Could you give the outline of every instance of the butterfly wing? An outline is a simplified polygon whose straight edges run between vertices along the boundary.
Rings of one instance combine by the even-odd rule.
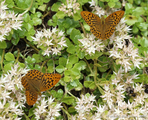
[[[23,78],[22,76],[21,82],[23,86],[25,89],[29,88],[29,85],[27,80],[25,76]]]
[[[56,85],[61,78],[61,75],[57,73],[53,74],[49,73],[45,73],[42,78],[42,82],[40,88],[41,93],[43,91],[45,91]]]
[[[39,90],[41,82],[43,74],[44,73],[39,72],[41,71],[35,70],[32,70],[28,71],[28,72],[24,77],[23,76],[21,80],[22,84],[26,90],[26,95],[27,103],[28,105],[32,105],[36,102],[39,92],[40,94],[40,88]]]
[[[26,90],[25,94],[26,96],[27,104],[31,106],[32,105],[36,103],[38,97],[38,93],[36,92],[31,91],[33,90]]]
[[[105,28],[104,26],[105,31],[104,34],[105,32],[104,38],[107,39],[112,35],[115,29],[115,27],[120,21],[124,14],[124,11],[117,11],[113,13],[108,16],[105,20]]]
[[[91,32],[98,38],[101,38],[101,19],[96,15],[90,12],[86,11],[82,11],[81,14],[82,17],[85,21],[90,27]]]

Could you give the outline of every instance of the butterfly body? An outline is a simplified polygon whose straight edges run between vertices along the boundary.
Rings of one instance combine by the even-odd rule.
[[[60,74],[54,73],[56,74],[47,73],[43,74],[43,73],[37,70],[30,70],[21,80],[22,84],[26,90],[25,95],[26,93],[27,104],[29,105],[33,105],[36,101],[38,97],[38,95],[41,95],[41,92],[45,91],[51,88],[52,87],[60,80],[61,76]]]
[[[103,40],[107,39],[112,35],[115,30],[115,26],[119,23],[124,14],[124,11],[117,11],[108,16],[106,19],[103,17],[101,17],[101,19],[96,15],[90,12],[86,11],[82,11],[81,14],[82,17],[85,21],[90,27],[91,32],[98,38]]]

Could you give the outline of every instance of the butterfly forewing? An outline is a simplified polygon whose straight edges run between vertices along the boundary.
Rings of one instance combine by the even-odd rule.
[[[108,39],[114,32],[115,31],[115,27],[120,21],[124,14],[124,11],[117,11],[113,13],[108,16],[105,20],[105,30],[104,34],[105,32],[105,37],[104,38]]]
[[[61,78],[61,75],[57,73],[53,74],[49,73],[45,73],[43,76],[42,81],[41,85],[42,84],[40,87],[40,91],[42,91],[40,92],[45,91],[51,88],[58,83],[58,82]]]
[[[124,11],[117,11],[111,14],[105,19],[105,23],[111,25],[112,26],[116,26],[120,21],[124,14]]]
[[[22,76],[21,82],[23,86],[25,89],[28,88],[29,88],[28,80],[27,82],[25,75],[23,78]]]
[[[88,25],[92,26],[97,24],[102,21],[101,20],[97,15],[96,15],[90,12],[86,11],[82,11],[81,14],[82,17]]]

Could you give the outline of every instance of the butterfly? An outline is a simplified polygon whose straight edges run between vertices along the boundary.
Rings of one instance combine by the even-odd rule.
[[[30,70],[23,78],[22,76],[21,82],[26,91],[25,92],[27,103],[28,105],[32,105],[36,103],[38,96],[39,95],[41,95],[41,92],[45,91],[49,89],[58,83],[58,82],[61,78],[61,75],[57,73],[51,74],[53,73],[45,73],[45,74],[37,70]]]
[[[104,40],[108,39],[113,33],[115,31],[115,27],[120,21],[124,14],[124,11],[117,11],[109,15],[106,19],[103,17],[101,17],[101,19],[96,15],[90,12],[86,11],[82,11],[81,14],[82,17],[85,21],[90,27],[91,32],[98,38]]]

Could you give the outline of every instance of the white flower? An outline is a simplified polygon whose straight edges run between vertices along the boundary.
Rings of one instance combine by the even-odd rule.
[[[63,33],[64,33],[63,31],[59,31],[59,29],[57,29],[56,27],[52,29],[52,30],[53,31],[44,29],[41,31],[37,31],[37,34],[36,32],[35,37],[32,37],[34,42],[35,42],[36,45],[37,43],[37,47],[41,49],[42,49],[43,53],[42,53],[45,57],[45,55],[49,56],[51,54],[57,55],[61,53],[61,50],[65,49],[65,47],[67,47],[66,41],[65,37]]]
[[[92,0],[91,2],[87,2],[90,4],[90,8],[91,7],[96,5],[96,1]]]
[[[1,115],[7,117],[5,118],[14,119],[21,119],[20,115],[21,117],[23,114],[22,106],[23,107],[25,106],[23,105],[25,100],[25,98],[21,92],[21,91],[23,87],[21,83],[21,81],[22,75],[26,73],[28,71],[25,69],[20,68],[18,64],[15,64],[7,73],[3,74],[2,75],[0,79],[0,102],[1,100],[0,104],[1,108],[0,106]],[[15,114],[16,116],[13,115]],[[18,117],[16,117],[17,115]],[[25,97],[25,94],[24,95]]]
[[[63,11],[66,15],[71,16],[73,16],[75,14],[77,10],[80,10],[80,4],[75,0],[66,0],[66,2],[64,5],[63,2],[59,8],[59,11]]]
[[[0,41],[1,41],[5,40],[5,36],[8,36],[12,29],[16,29],[15,30],[19,29],[21,30],[22,23],[22,21],[23,23],[22,18],[23,20],[22,15],[18,15],[16,14],[15,16],[14,12],[9,12],[7,11],[8,7],[7,9],[6,5],[4,5],[5,1],[4,1],[0,3],[0,14],[1,12],[0,17],[1,21],[0,22]]]
[[[96,51],[100,51],[99,52],[104,49],[105,46],[103,45],[102,41],[98,39],[99,40],[95,40],[95,38],[93,34],[89,35],[88,33],[85,38],[84,36],[83,39],[78,39],[82,44],[79,45],[81,49],[82,48],[86,53],[87,54],[91,55],[90,56],[94,54],[95,54]]]

